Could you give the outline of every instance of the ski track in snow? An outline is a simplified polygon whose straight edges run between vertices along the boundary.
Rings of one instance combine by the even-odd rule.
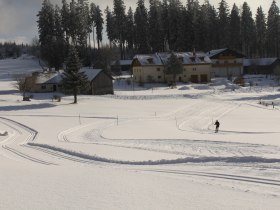
[[[183,139],[111,139],[107,138],[102,134],[104,130],[112,128],[116,126],[116,118],[112,117],[98,117],[102,122],[98,124],[92,123],[82,125],[68,129],[59,133],[57,138],[59,143],[74,144],[102,145],[104,146],[147,151],[185,156],[185,158],[169,159],[162,159],[150,161],[136,161],[112,159],[84,153],[81,151],[76,151],[57,146],[37,143],[38,134],[35,130],[15,121],[6,118],[0,117],[0,123],[6,126],[9,131],[7,138],[1,141],[1,155],[17,161],[23,161],[47,166],[64,164],[68,163],[93,165],[100,164],[112,164],[121,166],[164,166],[182,164],[194,165],[198,164],[220,166],[256,167],[279,170],[280,166],[279,147],[274,146],[242,143],[220,142],[205,140]],[[212,119],[219,119],[241,106],[243,104],[230,102],[222,103],[213,101],[206,109],[202,101],[187,105],[169,113],[160,116],[137,118],[125,118],[119,119],[119,124],[133,123],[143,120],[153,121],[172,120],[176,120],[176,125],[179,132],[192,132],[200,134],[208,134],[213,132]],[[147,169],[143,168],[139,171],[165,174],[169,174],[179,176],[188,176],[200,178],[243,182],[268,186],[279,187],[280,181],[275,179],[218,173],[209,173],[197,171],[176,170],[168,169]],[[279,158],[266,158],[262,156],[265,154],[278,155]],[[231,131],[222,131],[223,136]],[[49,116],[45,115],[44,117],[59,117],[57,116]]]

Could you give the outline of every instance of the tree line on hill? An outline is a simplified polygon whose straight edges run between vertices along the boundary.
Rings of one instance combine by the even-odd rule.
[[[0,42],[0,59],[11,58],[17,58],[24,54],[28,54],[35,55],[38,48],[37,47],[33,45],[23,44],[18,44],[14,42]]]
[[[123,0],[113,0],[113,9],[107,7],[103,13],[99,6],[86,0],[71,0],[68,4],[67,0],[62,0],[62,7],[52,5],[49,0],[44,0],[41,9],[38,14],[39,41],[41,49],[41,56],[48,62],[51,67],[60,68],[65,59],[69,46],[73,45],[77,49],[81,59],[84,64],[107,68],[108,62],[117,49],[120,59],[130,58],[137,53],[145,54],[166,51],[191,51],[195,49],[203,51],[227,47],[240,52],[249,57],[279,57],[280,49],[280,18],[279,9],[275,1],[271,3],[267,16],[260,5],[257,10],[254,18],[248,2],[244,2],[240,9],[235,3],[230,10],[226,0],[221,0],[217,9],[206,0],[201,4],[196,0],[188,0],[184,6],[180,0],[149,0],[149,9],[145,4],[145,0],[139,0],[134,11],[131,7],[127,9]],[[109,45],[105,47],[101,45],[104,37],[104,24]]]

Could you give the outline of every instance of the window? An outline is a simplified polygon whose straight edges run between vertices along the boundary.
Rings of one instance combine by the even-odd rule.
[[[193,71],[196,71],[198,69],[194,68],[193,67]]]
[[[157,71],[160,71],[160,68],[157,68]]]
[[[161,79],[163,77],[159,76],[158,75],[158,79]]]
[[[41,89],[45,90],[46,89],[46,85],[42,85],[41,88]]]

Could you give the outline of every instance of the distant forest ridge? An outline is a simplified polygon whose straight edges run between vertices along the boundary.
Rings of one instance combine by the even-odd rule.
[[[166,51],[191,51],[195,49],[199,51],[208,51],[213,49],[228,48],[239,51],[249,57],[279,57],[280,47],[280,19],[279,8],[274,0],[266,14],[261,7],[258,8],[254,16],[247,2],[244,2],[240,9],[235,3],[230,9],[226,0],[221,0],[216,8],[207,0],[201,3],[197,0],[188,0],[185,5],[179,0],[150,0],[146,5],[144,0],[138,0],[135,9],[127,8],[123,0],[113,0],[113,8],[108,7],[102,12],[98,4],[91,3],[87,0],[74,0],[70,1],[62,0],[61,6],[54,5],[48,0],[44,0],[41,9],[38,13],[38,20],[39,40],[42,55],[49,60],[49,52],[55,49],[59,55],[64,55],[67,50],[67,45],[74,45],[79,50],[79,54],[82,58],[87,56],[90,48],[100,49],[102,45],[104,34],[108,37],[110,47],[118,47],[122,59],[130,57],[136,54],[145,54]],[[52,47],[48,44],[51,43]]]

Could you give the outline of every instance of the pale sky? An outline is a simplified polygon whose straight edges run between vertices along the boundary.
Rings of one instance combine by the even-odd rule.
[[[38,12],[41,8],[42,4],[42,0],[0,0],[0,41],[15,41],[19,43],[29,43],[36,36],[38,36],[37,29],[37,16]],[[256,11],[258,6],[262,6],[265,13],[267,14],[269,8],[273,0],[247,0],[247,1],[254,15]],[[108,4],[111,9],[113,0],[90,0],[88,1],[93,2],[100,6],[103,11]],[[235,2],[239,8],[244,2],[246,0],[225,0],[229,5],[230,10],[234,2]],[[135,9],[137,0],[124,0],[127,8],[130,6]],[[211,4],[217,8],[218,3],[222,0],[209,0]],[[62,0],[51,0],[52,3],[56,4],[60,4]],[[280,8],[280,0],[276,0],[276,1]],[[181,0],[182,3],[185,4],[187,0]],[[145,0],[147,4],[150,0]],[[205,0],[200,0],[201,4]]]

